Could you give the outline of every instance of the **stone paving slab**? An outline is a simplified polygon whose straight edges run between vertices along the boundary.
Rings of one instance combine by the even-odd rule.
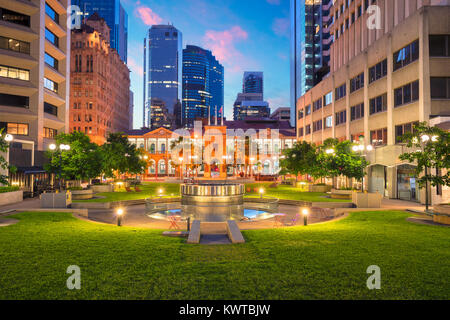
[[[0,219],[0,227],[10,226],[11,225],[15,224],[19,222],[19,220],[15,219],[2,219],[4,218]]]

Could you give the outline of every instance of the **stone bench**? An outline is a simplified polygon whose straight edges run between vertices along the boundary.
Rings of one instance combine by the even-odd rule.
[[[199,220],[194,220],[191,226],[189,234],[187,241],[187,243],[193,244],[200,243],[201,232],[200,231],[200,226],[201,224]]]
[[[245,243],[245,240],[235,220],[228,220],[227,223],[227,232],[228,236],[232,243]]]

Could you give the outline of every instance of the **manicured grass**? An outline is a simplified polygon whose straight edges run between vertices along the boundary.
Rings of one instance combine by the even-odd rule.
[[[273,183],[256,183],[252,184],[246,184],[246,189],[251,188],[252,192],[246,193],[250,196],[259,195],[258,192],[254,192],[255,188],[258,190],[262,187],[265,191],[263,195],[275,197],[282,199],[291,200],[295,200],[313,202],[350,202],[350,200],[340,199],[332,199],[328,197],[326,193],[312,192],[302,192],[300,188],[296,188],[292,186],[288,185],[278,185],[277,188],[272,188],[269,186]]]
[[[331,223],[282,229],[245,231],[246,244],[218,246],[186,245],[183,239],[162,237],[161,231],[97,224],[75,219],[68,213],[30,213],[14,215],[21,221],[14,225],[0,228],[0,299],[450,299],[450,284],[448,277],[450,270],[450,232],[448,228],[410,223],[405,220],[410,214],[403,212],[376,212],[354,213],[348,218]],[[68,265],[78,265],[81,269],[81,290],[67,290],[66,285]],[[368,290],[366,268],[371,265],[378,265],[381,269],[381,290]]]
[[[179,184],[173,183],[146,182],[138,187],[143,191],[140,193],[134,192],[134,188],[132,188],[133,192],[127,192],[123,188],[120,192],[102,193],[96,194],[99,196],[106,197],[97,199],[74,201],[77,202],[106,202],[130,200],[146,199],[145,198],[157,196],[159,188],[163,188],[165,196],[179,196],[180,189]],[[315,202],[348,202],[351,200],[332,199],[325,196],[328,196],[324,193],[300,192],[301,189],[286,185],[280,185],[276,188],[272,188],[268,187],[273,183],[255,183],[253,184],[246,184],[246,189],[251,188],[251,192],[247,193],[247,196],[259,196],[259,194],[254,192],[254,189],[263,187],[265,190],[265,195],[290,200],[297,200]]]

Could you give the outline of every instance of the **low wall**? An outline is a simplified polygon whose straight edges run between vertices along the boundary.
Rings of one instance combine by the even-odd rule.
[[[89,187],[93,190],[93,192],[97,193],[101,193],[112,192],[114,191],[114,189],[113,185],[109,184],[107,185],[93,185]]]
[[[450,215],[450,205],[442,204],[438,205],[433,206],[433,211],[439,214],[445,214]]]
[[[326,185],[309,185],[309,190],[310,192],[314,192],[323,193],[330,192],[332,188],[332,186]]]
[[[450,225],[450,205],[444,204],[440,204],[442,205],[437,205],[433,207],[433,211],[436,213],[433,216],[433,221],[437,223],[448,225]]]
[[[17,191],[14,191],[10,192],[0,193],[0,205],[6,205],[15,203],[23,201],[23,191],[21,190]]]
[[[94,191],[91,189],[87,189],[85,190],[71,190],[72,196],[72,200],[85,200],[92,199],[94,195]]]

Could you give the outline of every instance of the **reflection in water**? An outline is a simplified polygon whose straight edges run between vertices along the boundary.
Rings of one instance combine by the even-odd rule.
[[[170,216],[181,216],[182,219],[186,219],[190,216],[193,221],[197,219],[206,222],[220,222],[228,220],[264,220],[273,217],[272,214],[261,210],[251,209],[244,209],[240,212],[229,213],[223,212],[221,213],[217,212],[206,214],[201,215],[185,214],[182,209],[172,209],[151,213],[147,215],[150,217],[156,219],[166,220]]]

